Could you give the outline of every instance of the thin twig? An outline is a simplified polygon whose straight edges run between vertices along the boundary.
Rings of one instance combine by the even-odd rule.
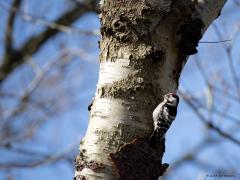
[[[40,71],[39,70],[35,77],[25,90],[21,97],[20,98],[20,103],[16,109],[15,109],[11,112],[9,114],[6,121],[11,121],[9,120],[16,116],[23,111],[27,107],[30,97],[34,92],[40,84],[44,79],[50,70],[58,63],[72,57],[72,56],[71,52],[70,55],[67,49],[63,49],[57,57],[52,60],[47,62]],[[60,60],[62,61],[59,61]]]
[[[99,35],[99,31],[98,30],[92,31],[88,31],[76,28],[71,27],[61,24],[60,24],[56,22],[51,22],[44,18],[39,17],[32,14],[26,12],[22,10],[17,7],[13,6],[14,7],[7,6],[5,3],[1,2],[0,4],[0,8],[1,7],[6,10],[16,14],[17,12],[23,19],[23,20],[34,23],[38,25],[41,25],[46,26],[52,29],[55,29],[62,32],[69,33],[74,33],[78,34],[94,36],[98,36]]]
[[[78,145],[74,144],[65,149],[62,153],[55,155],[49,155],[40,160],[33,162],[14,162],[2,163],[0,164],[0,168],[34,168],[43,165],[47,164],[54,163],[62,159],[65,159],[67,155],[69,155],[77,146]]]
[[[194,147],[186,153],[180,158],[174,161],[171,165],[167,172],[167,175],[171,173],[172,171],[176,171],[176,169],[182,165],[184,163],[192,161],[196,161],[195,160],[199,154],[211,145],[216,144],[214,143],[219,143],[220,141],[216,139],[208,138],[206,138],[200,142]]]
[[[9,14],[5,27],[5,56],[9,56],[7,55],[12,52],[12,43],[14,23],[16,18],[16,16],[22,1],[20,0],[14,0],[12,4],[11,9],[17,9],[14,11],[10,11]]]
[[[231,135],[223,131],[218,127],[214,125],[211,121],[206,119],[203,114],[199,111],[198,107],[195,106],[185,93],[180,90],[179,93],[183,98],[185,101],[189,106],[195,113],[204,124],[209,128],[213,130],[219,134],[232,142],[233,142],[238,145],[240,146],[240,142],[239,140],[235,138]]]
[[[213,44],[217,43],[220,43],[232,41],[233,40],[221,40],[219,41],[201,41],[198,43],[210,43],[208,44],[215,43]]]
[[[45,44],[48,40],[56,35],[59,31],[58,29],[54,29],[48,26],[45,30],[38,34],[33,36],[26,40],[24,44],[19,48],[14,50],[14,53],[11,53],[11,56],[7,58],[4,58],[2,63],[0,66],[0,86],[4,81],[17,67],[21,65],[26,61],[27,57],[30,57],[39,50],[40,47]],[[97,1],[86,1],[82,3],[80,4],[82,5],[75,6],[69,10],[65,12],[56,20],[55,20],[53,24],[59,24],[63,26],[69,26],[86,13],[89,12],[97,12],[98,10],[98,6]],[[0,4],[6,8],[1,0]]]
[[[214,108],[213,98],[214,98],[213,92],[214,90],[214,86],[210,83],[206,73],[204,69],[199,61],[199,60],[196,56],[196,60],[194,61],[202,76],[204,80],[206,85],[207,85],[207,88],[208,92],[206,96],[207,100],[207,106],[206,106],[207,108],[209,119],[213,118],[212,117],[212,112]]]

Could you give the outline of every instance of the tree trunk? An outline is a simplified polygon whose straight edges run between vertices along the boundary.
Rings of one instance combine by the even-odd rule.
[[[187,60],[188,56],[197,53],[196,49],[198,42],[209,25],[219,14],[226,0],[205,0],[199,1],[179,0],[102,0],[100,17],[101,21],[101,32],[102,38],[100,42],[100,66],[99,79],[95,96],[90,111],[89,125],[85,136],[80,144],[80,153],[76,160],[76,166],[75,179],[104,179],[108,180],[121,179],[154,179],[163,174],[167,166],[161,161],[164,150],[164,141],[159,149],[152,149],[148,147],[147,140],[153,129],[152,112],[157,105],[162,101],[162,95],[171,92],[177,91],[180,74]]]

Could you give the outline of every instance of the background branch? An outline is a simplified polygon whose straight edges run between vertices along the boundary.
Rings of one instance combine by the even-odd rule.
[[[10,11],[9,14],[6,24],[5,29],[5,36],[4,34],[5,40],[5,56],[9,56],[12,52],[13,35],[13,31],[15,19],[18,11],[20,8],[22,0],[14,0],[12,4],[12,9],[16,9],[16,11]]]
[[[10,75],[13,70],[26,61],[27,57],[29,57],[38,51],[40,47],[46,43],[49,39],[53,37],[58,33],[59,33],[59,29],[49,27],[37,35],[30,38],[23,44],[21,48],[17,49],[14,49],[11,54],[5,55],[3,62],[0,66],[0,84]],[[52,23],[64,26],[68,26],[70,25],[86,13],[89,12],[96,12],[98,11],[98,7],[96,2],[94,1],[87,1],[83,3],[78,3],[78,5],[74,7],[67,11],[63,14],[55,21]]]

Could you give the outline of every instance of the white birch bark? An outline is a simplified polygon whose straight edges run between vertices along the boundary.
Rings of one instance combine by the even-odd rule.
[[[100,44],[100,68],[96,94],[91,108],[88,128],[85,136],[80,144],[80,153],[76,160],[76,166],[75,179],[101,179],[110,180],[121,179],[117,169],[108,154],[117,152],[123,145],[130,142],[136,137],[146,137],[150,135],[153,127],[151,115],[155,106],[161,102],[163,94],[170,92],[176,92],[178,87],[178,80],[182,69],[185,64],[187,59],[190,54],[184,53],[180,50],[177,45],[179,38],[175,31],[183,24],[186,18],[190,19],[196,17],[201,19],[203,26],[200,30],[202,35],[218,15],[227,0],[202,0],[192,2],[189,0],[128,0],[101,0],[101,30],[102,38]]]

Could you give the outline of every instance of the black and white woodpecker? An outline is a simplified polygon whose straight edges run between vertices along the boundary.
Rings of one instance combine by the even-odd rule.
[[[177,94],[173,93],[169,93],[163,96],[163,100],[154,110],[152,115],[153,119],[154,126],[154,130],[149,140],[150,142],[150,146],[155,146],[160,144],[160,143],[165,137],[166,132],[167,132],[175,118],[177,114],[177,109],[179,101],[179,98]]]

